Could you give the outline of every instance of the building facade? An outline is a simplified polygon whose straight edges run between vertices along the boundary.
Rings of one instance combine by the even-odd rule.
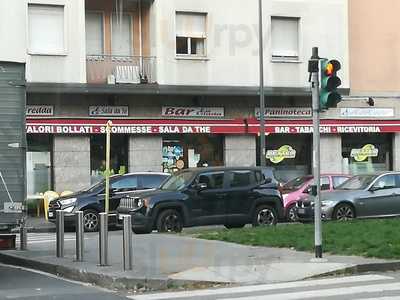
[[[241,0],[198,1],[190,0],[101,0],[29,0],[24,5],[27,27],[26,50],[28,170],[32,178],[28,185],[28,193],[34,194],[46,187],[59,191],[80,189],[100,179],[104,170],[105,124],[109,119],[113,121],[112,148],[112,169],[116,172],[175,170],[189,167],[227,165],[257,165],[259,156],[258,35],[258,1],[247,1],[245,11]],[[353,41],[354,13],[357,9],[351,1],[340,0],[318,1],[264,1],[264,20],[267,164],[275,167],[283,180],[312,172],[311,99],[307,69],[312,46],[319,46],[320,56],[339,60],[343,65],[339,73],[344,99],[337,108],[322,113],[321,140],[321,164],[323,172],[350,173],[369,172],[396,168],[396,106],[377,98],[373,107],[363,98],[367,96],[353,89],[354,65],[352,56],[357,56]]]

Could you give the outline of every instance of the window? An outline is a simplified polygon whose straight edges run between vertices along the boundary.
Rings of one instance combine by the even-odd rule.
[[[142,177],[142,185],[144,189],[147,189],[158,188],[161,184],[167,177],[168,176],[158,175],[146,175]]]
[[[246,187],[252,185],[250,184],[255,184],[256,180],[255,177],[254,172],[247,170],[243,171],[234,171],[230,173],[230,178],[229,183],[230,181],[230,187]]]
[[[195,13],[177,12],[176,15],[176,54],[179,55],[202,56],[206,56],[206,14]]]
[[[138,185],[137,180],[137,176],[126,176],[121,179],[116,181],[117,182],[112,183],[111,187],[112,189],[116,189],[119,191],[125,191],[132,190],[136,189]]]
[[[86,24],[86,55],[96,55],[103,54],[103,17],[102,13],[88,12],[87,11],[85,20]]]
[[[223,186],[224,172],[215,172],[211,173],[204,173],[200,175],[199,174],[198,183],[203,183],[207,184],[207,189],[219,189],[223,188]]]
[[[64,54],[65,50],[64,35],[64,6],[33,5],[28,5],[29,39],[28,43],[29,47],[29,52],[33,54]]]
[[[280,60],[281,59],[291,61],[295,61],[299,59],[299,18],[283,17],[272,17],[271,20],[272,58]]]
[[[396,176],[394,175],[385,175],[376,181],[373,185],[374,188],[381,189],[389,189],[396,188]]]
[[[130,15],[126,14],[120,15],[114,14],[112,17],[112,54],[119,56],[131,56],[133,51],[132,50],[132,19]]]
[[[333,176],[335,177],[332,177],[333,183],[333,188],[336,189],[336,188],[350,178],[346,177],[338,176]]]

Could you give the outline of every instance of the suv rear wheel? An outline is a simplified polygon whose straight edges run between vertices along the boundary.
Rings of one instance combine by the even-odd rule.
[[[256,208],[253,218],[253,224],[252,222],[253,227],[263,226],[267,226],[276,225],[277,221],[277,213],[276,213],[274,208],[268,205],[261,205]]]
[[[168,209],[163,211],[162,211],[159,215],[157,219],[157,228],[158,232],[174,232],[178,233],[182,231],[183,227],[183,222],[182,218],[180,214],[177,210],[173,209]]]

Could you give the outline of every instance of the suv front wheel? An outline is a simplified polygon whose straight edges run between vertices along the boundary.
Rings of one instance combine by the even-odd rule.
[[[168,209],[163,211],[159,214],[159,215],[157,219],[157,231],[160,232],[173,232],[178,233],[182,231],[183,226],[183,222],[182,218],[180,214],[177,210],[173,209]]]
[[[276,225],[277,221],[277,215],[274,208],[268,205],[261,205],[256,208],[253,218],[253,224],[252,222],[253,227],[263,226],[267,226]]]

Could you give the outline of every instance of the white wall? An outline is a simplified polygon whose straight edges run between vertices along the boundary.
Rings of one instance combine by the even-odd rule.
[[[65,55],[27,55],[27,81],[32,82],[55,82],[78,83],[86,83],[86,77],[85,22],[85,0],[27,0],[28,3],[43,4],[64,5],[65,31],[66,51]],[[27,4],[25,4],[27,9]]]
[[[153,5],[151,17],[152,47],[152,54],[157,56],[157,81],[161,84],[225,85],[258,86],[258,1],[228,0],[167,0],[156,0]],[[265,85],[270,86],[282,86],[301,87],[308,86],[307,62],[311,54],[311,47],[318,46],[320,50],[320,56],[339,59],[342,63],[343,69],[340,75],[343,82],[342,87],[348,87],[348,71],[347,0],[264,0],[265,66]],[[183,11],[204,12],[208,13],[208,33],[208,60],[177,60],[175,54],[175,11]],[[271,28],[270,20],[271,16],[300,17],[300,62],[294,63],[283,63],[271,62],[270,34]]]
[[[0,3],[0,61],[18,62],[22,63],[26,61],[26,8],[26,4],[24,0],[1,0]]]

